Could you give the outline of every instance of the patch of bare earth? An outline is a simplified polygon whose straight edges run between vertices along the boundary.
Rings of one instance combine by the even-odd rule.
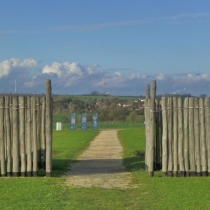
[[[64,178],[65,176],[65,183],[70,186],[85,187],[91,187],[114,188],[124,188],[131,187],[130,183],[131,179],[131,175],[129,172],[125,172],[124,166],[122,164],[122,147],[117,137],[117,130],[109,130],[105,131],[101,131],[99,135],[94,139],[87,150],[79,156],[78,160],[75,164],[71,166],[71,170],[65,173]]]

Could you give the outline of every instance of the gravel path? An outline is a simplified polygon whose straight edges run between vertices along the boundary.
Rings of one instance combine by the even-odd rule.
[[[117,130],[109,130],[105,131],[101,131],[99,135],[92,141],[88,149],[82,153],[79,157],[77,162],[73,166],[72,164],[71,170],[65,173],[65,182],[67,185],[81,187],[91,187],[114,188],[112,187],[121,188],[125,188],[130,187],[129,184],[131,179],[131,175],[129,172],[125,172],[124,168],[122,164],[122,157],[121,155],[122,151],[122,147],[117,137]]]

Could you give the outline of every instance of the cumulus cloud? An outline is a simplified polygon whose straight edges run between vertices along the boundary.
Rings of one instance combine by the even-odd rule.
[[[164,80],[165,79],[164,74],[160,73],[156,78],[158,80]]]
[[[53,62],[52,65],[47,65],[43,68],[42,73],[44,74],[55,73],[59,78],[64,77],[71,77],[71,76],[75,77],[80,78],[87,75],[88,74],[92,74],[96,68],[96,66],[95,65],[91,66],[87,66],[87,67],[81,65],[80,63],[76,62],[65,62],[63,63]]]
[[[150,84],[152,80],[157,80],[157,94],[162,94],[166,93],[171,94],[177,93],[181,94],[188,93],[195,95],[205,94],[209,95],[210,83],[210,74],[202,74],[204,73],[194,74],[190,73],[186,74],[182,74],[166,75],[162,73],[154,75],[142,75],[139,73],[132,73],[124,75],[120,70],[110,71],[103,70],[101,66],[97,64],[88,65],[84,65],[78,62],[56,62],[43,66],[40,72],[36,69],[39,62],[34,58],[24,59],[12,58],[7,60],[0,62],[0,91],[14,92],[14,80],[16,80],[18,92],[38,92],[42,93],[45,92],[45,82],[47,79],[51,79],[53,93],[60,93],[64,94],[73,92],[76,94],[90,93],[92,91],[96,90],[100,92],[104,92],[104,81],[106,81],[106,90],[114,95],[137,95],[135,94],[144,95],[145,93],[145,88],[146,84]],[[29,73],[33,68],[33,73],[37,72],[36,76]]]
[[[12,73],[22,73],[31,69],[37,65],[38,63],[38,61],[34,59],[31,58],[27,59],[22,59],[24,60],[17,58],[11,58],[11,59],[0,62],[0,78],[6,77],[7,76]]]

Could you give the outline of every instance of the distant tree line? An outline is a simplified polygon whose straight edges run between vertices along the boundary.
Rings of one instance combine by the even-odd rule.
[[[144,111],[145,110],[138,110],[138,103],[134,102],[134,100],[132,99],[125,99],[118,97],[106,97],[106,96],[99,98],[95,97],[91,97],[94,95],[81,99],[74,97],[66,97],[54,98],[53,101],[53,112],[62,114],[74,112],[80,114],[84,112],[88,114],[87,115],[88,120],[92,120],[92,113],[97,112],[99,117],[100,122],[108,121],[106,122],[119,121],[134,121],[137,119],[138,115],[143,115]],[[124,104],[128,105],[126,106],[128,107],[123,107]]]

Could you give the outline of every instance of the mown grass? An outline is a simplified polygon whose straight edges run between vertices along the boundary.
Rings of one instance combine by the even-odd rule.
[[[72,162],[74,162],[76,157],[88,146],[90,142],[90,141],[100,132],[96,130],[86,131],[72,131],[65,129],[66,130],[58,131],[53,130],[53,168],[52,166],[54,176],[57,176],[63,173]]]
[[[144,123],[138,122],[99,122],[98,125],[98,129],[102,130],[109,129],[122,129],[133,128],[137,128],[144,127]],[[68,123],[62,123],[62,129],[68,129],[70,128],[70,124]],[[87,124],[87,130],[92,130],[92,124],[93,123],[89,122]],[[81,130],[81,123],[76,123],[76,130]],[[54,122],[53,127],[55,129],[56,129],[56,125]]]
[[[70,131],[66,130],[53,132],[53,178],[42,177],[34,178],[0,178],[0,187],[1,191],[0,202],[0,209],[62,209],[103,210],[107,209],[112,210],[155,209],[209,209],[210,203],[210,194],[209,192],[210,178],[206,177],[194,178],[166,178],[160,177],[160,172],[155,172],[155,177],[148,177],[144,169],[144,160],[143,156],[144,144],[144,128],[119,130],[118,135],[121,142],[124,148],[124,158],[123,162],[127,170],[131,172],[132,176],[132,182],[136,184],[136,188],[120,189],[104,189],[95,187],[89,188],[84,188],[68,187],[64,185],[64,179],[58,175],[64,172],[68,164],[68,159],[74,161],[76,156],[81,153],[81,151],[87,147],[91,139],[96,135],[98,131]]]

